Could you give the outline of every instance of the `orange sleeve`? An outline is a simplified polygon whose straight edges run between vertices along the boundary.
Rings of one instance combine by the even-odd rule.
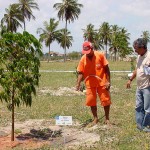
[[[101,61],[103,66],[109,65],[108,64],[108,62],[106,58],[102,52],[100,56],[101,56]]]
[[[77,71],[79,72],[82,72],[83,74],[84,70],[84,61],[81,57],[81,61],[80,59],[79,63],[77,67]]]

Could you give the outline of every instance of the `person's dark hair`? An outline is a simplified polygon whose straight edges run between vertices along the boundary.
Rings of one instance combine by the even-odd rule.
[[[143,48],[147,49],[147,40],[143,38],[139,38],[133,42],[133,47],[135,47],[135,46],[139,48]]]

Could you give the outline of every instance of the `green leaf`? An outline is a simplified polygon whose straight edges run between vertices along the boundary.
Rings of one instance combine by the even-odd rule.
[[[41,48],[42,47],[40,43],[34,36],[29,33],[25,31],[24,30],[23,34],[19,33],[14,34],[10,32],[9,33],[5,33],[3,37],[0,40],[0,66],[4,66],[0,68],[0,86],[1,84],[3,90],[0,93],[0,100],[10,104],[11,101],[13,101],[15,105],[19,107],[21,104],[25,104],[27,106],[31,106],[32,102],[32,94],[36,95],[36,88],[35,88],[38,84],[40,75],[39,72],[39,68],[40,64],[39,57],[42,53]]]

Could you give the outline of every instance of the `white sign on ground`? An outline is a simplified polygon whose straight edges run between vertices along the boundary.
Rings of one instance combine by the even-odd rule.
[[[56,121],[56,125],[72,125],[72,116],[57,116],[55,117]]]

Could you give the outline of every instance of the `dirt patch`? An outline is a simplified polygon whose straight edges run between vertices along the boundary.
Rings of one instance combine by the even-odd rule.
[[[79,95],[84,95],[85,94],[85,90],[84,92],[78,91],[76,91],[74,87],[68,88],[70,87],[60,87],[57,89],[52,89],[45,87],[42,88],[38,90],[40,91],[38,91],[40,95],[44,95],[49,94],[55,96],[60,96],[64,95],[68,96]]]
[[[62,147],[76,149],[76,147],[85,145],[88,146],[94,145],[96,142],[100,140],[100,136],[93,131],[97,128],[96,126],[89,129],[82,128],[78,128],[81,126],[78,122],[74,122],[73,126],[58,126],[50,124],[55,121],[53,120],[28,120],[28,121],[17,123],[15,123],[15,141],[11,143],[11,134],[10,136],[11,130],[11,126],[3,127],[0,128],[0,150],[6,150],[11,149],[15,147],[26,149],[34,149],[42,147],[43,145],[47,145],[51,147],[57,148]]]

